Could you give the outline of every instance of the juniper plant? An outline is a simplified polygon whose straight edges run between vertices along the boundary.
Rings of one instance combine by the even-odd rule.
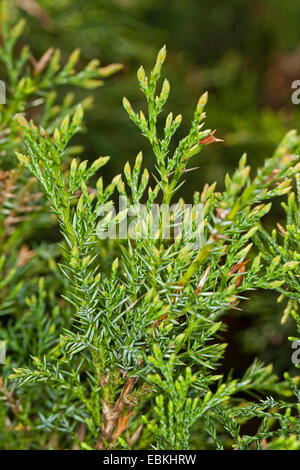
[[[34,392],[34,396],[23,394],[22,405],[18,403],[19,398],[14,395],[13,386],[6,381],[12,367],[24,365],[24,358],[30,354],[42,354],[57,343],[57,330],[70,322],[70,309],[62,307],[58,294],[64,287],[65,282],[57,268],[57,261],[60,256],[60,250],[48,235],[49,228],[53,228],[55,221],[48,217],[48,202],[38,187],[36,179],[20,165],[15,157],[15,151],[22,151],[23,147],[19,126],[15,117],[18,112],[33,118],[49,133],[67,114],[73,111],[78,103],[75,93],[69,93],[64,97],[63,93],[57,94],[59,86],[72,85],[75,91],[78,87],[91,89],[101,85],[103,78],[120,69],[119,63],[100,68],[99,61],[94,60],[77,71],[80,56],[78,50],[74,51],[69,58],[60,57],[60,51],[50,49],[39,60],[35,59],[28,46],[22,46],[21,34],[26,25],[23,19],[15,25],[8,14],[8,2],[1,1],[0,9],[1,33],[0,60],[1,79],[5,84],[5,104],[0,105],[0,142],[1,146],[0,199],[0,341],[5,342],[8,352],[5,365],[0,364],[0,448],[23,448],[39,441],[39,446],[47,445],[40,441],[38,436],[28,432],[29,424],[39,408],[43,398],[42,390]],[[84,110],[90,109],[93,100],[88,97],[80,101]],[[82,150],[78,146],[69,147],[66,159]]]
[[[83,116],[81,105],[52,130],[37,126],[22,115],[18,117],[26,151],[17,153],[21,165],[37,179],[58,221],[63,238],[64,261],[60,267],[69,289],[63,294],[73,314],[71,327],[55,329],[55,316],[47,314],[47,331],[50,335],[34,356],[32,365],[17,368],[10,378],[33,395],[43,389],[46,404],[31,421],[26,423],[29,431],[41,429],[52,447],[91,449],[187,449],[193,447],[193,433],[197,433],[197,445],[202,448],[239,449],[299,448],[299,379],[287,376],[282,382],[272,373],[272,368],[255,361],[241,378],[222,375],[220,366],[227,346],[222,341],[222,333],[226,326],[222,317],[232,309],[237,309],[250,290],[261,289],[276,291],[289,299],[286,314],[291,311],[296,318],[296,306],[299,299],[298,210],[292,190],[292,180],[299,172],[299,136],[293,131],[287,134],[274,154],[252,178],[244,154],[233,176],[226,175],[224,192],[217,192],[215,183],[194,194],[194,204],[202,207],[203,219],[200,225],[193,208],[188,214],[189,224],[201,233],[201,244],[196,248],[181,236],[166,238],[166,222],[161,214],[154,236],[144,236],[143,222],[153,222],[151,209],[158,203],[172,204],[190,169],[190,160],[207,145],[217,141],[214,131],[204,129],[206,94],[202,95],[197,105],[188,135],[176,142],[175,134],[182,117],[168,114],[161,132],[158,119],[166,103],[171,87],[166,79],[158,92],[158,85],[167,50],[163,47],[149,76],[140,68],[137,75],[140,87],[146,98],[149,114],[134,111],[128,99],[123,100],[125,110],[150,144],[156,164],[154,174],[150,176],[146,168],[142,169],[142,152],[138,153],[135,161],[126,163],[123,175],[118,175],[106,187],[101,176],[94,189],[88,181],[109,161],[108,157],[100,157],[90,165],[75,158],[67,166],[64,159],[71,138],[80,128]],[[104,207],[112,207],[116,194],[121,196],[126,208],[116,214],[110,211],[100,226],[121,223],[131,207],[137,219],[134,239],[128,236],[125,240],[106,240],[99,236],[99,215]],[[279,229],[284,239],[283,246],[263,228],[262,219],[271,209],[270,199],[289,194],[287,227]],[[43,322],[45,290],[41,282],[39,298],[28,303],[30,308]],[[119,255],[109,267],[103,257],[110,250]],[[243,429],[255,417],[258,429],[249,435]],[[176,221],[173,213],[168,228],[175,231]],[[141,202],[147,207],[146,213],[140,214]],[[184,201],[180,199],[178,207],[184,207]],[[22,424],[22,412],[16,411]]]
[[[64,119],[66,115],[74,110],[76,106],[74,93],[70,93],[63,98],[63,103],[59,102],[56,89],[62,85],[71,85],[88,89],[92,89],[103,84],[102,79],[120,69],[120,64],[113,64],[101,68],[99,60],[93,60],[77,73],[75,69],[80,57],[79,49],[75,50],[66,61],[64,65],[60,64],[61,51],[50,49],[38,60],[34,58],[28,46],[21,47],[17,44],[26,24],[23,18],[15,25],[10,22],[7,2],[3,1],[0,9],[1,33],[3,44],[0,48],[0,56],[1,76],[5,85],[5,105],[0,106],[0,129],[1,157],[0,188],[0,214],[1,226],[0,230],[1,250],[1,256],[18,246],[20,252],[14,251],[11,260],[1,257],[1,272],[6,274],[1,286],[3,291],[5,286],[11,286],[8,297],[5,293],[5,300],[0,307],[1,312],[6,314],[11,298],[15,297],[20,286],[17,270],[10,267],[17,265],[21,267],[31,258],[33,254],[25,243],[26,239],[34,236],[34,230],[49,226],[49,218],[45,218],[43,209],[45,205],[42,193],[37,189],[36,180],[27,173],[23,171],[15,158],[15,151],[24,148],[15,114],[22,113],[33,117],[49,133]],[[88,109],[93,101],[88,97],[81,102],[83,109]],[[75,147],[68,150],[71,155],[80,152],[81,148]]]
[[[12,298],[16,297],[20,284],[20,270],[11,267],[22,267],[34,256],[25,241],[34,236],[35,230],[51,225],[51,221],[45,215],[45,201],[42,193],[38,190],[35,178],[23,171],[15,158],[15,150],[22,151],[23,145],[15,114],[22,113],[28,116],[34,116],[36,121],[49,133],[76,107],[74,94],[70,93],[59,102],[56,89],[61,85],[70,85],[91,89],[101,85],[103,78],[120,69],[120,64],[113,64],[101,68],[98,60],[93,60],[77,73],[75,67],[79,60],[80,54],[79,49],[73,52],[64,65],[60,64],[61,51],[50,49],[37,61],[27,46],[19,47],[17,43],[25,26],[25,20],[21,20],[15,25],[10,22],[7,2],[3,1],[1,5],[1,33],[3,44],[0,48],[1,77],[5,85],[5,104],[0,107],[1,170],[0,175],[0,212],[1,270],[3,277],[1,288],[11,286],[0,307],[1,313],[6,314]],[[86,98],[81,103],[83,109],[88,109],[92,103],[91,98]],[[81,151],[78,147],[70,147],[68,151],[71,155]]]

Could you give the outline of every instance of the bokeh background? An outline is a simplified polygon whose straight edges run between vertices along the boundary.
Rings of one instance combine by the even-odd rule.
[[[232,172],[243,152],[248,153],[248,161],[254,169],[270,156],[287,129],[299,127],[300,107],[291,102],[292,82],[300,77],[300,2],[293,0],[174,0],[170,1],[156,0],[10,0],[15,16],[22,15],[28,22],[24,40],[29,43],[37,59],[50,47],[61,48],[65,59],[75,47],[80,47],[82,52],[81,60],[83,64],[95,57],[100,58],[103,65],[113,62],[124,63],[123,71],[107,81],[104,87],[94,92],[94,108],[85,116],[87,132],[77,137],[79,143],[85,147],[84,157],[92,160],[101,155],[112,155],[112,160],[106,171],[107,181],[122,170],[125,162],[134,158],[139,150],[143,150],[148,168],[154,165],[151,149],[124,112],[121,102],[123,95],[127,96],[136,109],[144,109],[143,98],[137,87],[136,71],[141,63],[149,71],[162,44],[167,44],[168,55],[164,71],[171,83],[171,92],[166,112],[182,113],[184,118],[183,133],[187,130],[198,98],[205,90],[209,91],[207,124],[224,140],[222,144],[207,146],[195,163],[201,167],[199,171],[189,174],[189,182],[184,188],[184,198],[188,201],[195,190],[200,190],[204,183],[216,181],[221,190],[226,172]],[[278,372],[288,368],[293,374],[293,367],[290,360],[291,352],[288,336],[294,332],[295,327],[292,321],[281,327],[282,306],[276,304],[276,295],[257,292],[245,305],[243,314],[232,313],[228,318],[228,334],[227,366],[240,371],[256,356],[267,362],[273,361]],[[278,202],[273,216],[266,219],[266,224],[271,226],[283,216]]]

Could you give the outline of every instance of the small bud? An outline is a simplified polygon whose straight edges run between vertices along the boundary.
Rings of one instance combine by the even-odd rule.
[[[283,280],[279,281],[281,280],[277,281],[274,281],[269,284],[269,286],[271,289],[275,289],[280,287],[285,281]]]
[[[118,185],[122,178],[121,174],[119,174],[115,176],[112,181],[112,184],[116,186]]]
[[[68,64],[67,62],[67,67],[73,67],[78,61],[80,57],[80,49],[78,48],[76,48],[71,54],[69,57]]]
[[[108,156],[103,156],[105,157],[100,157],[92,163],[91,167],[91,171],[94,172],[98,171],[99,169],[105,165],[109,161],[110,157]]]
[[[140,118],[141,124],[145,126],[146,125],[147,127],[147,121],[145,116],[143,112],[141,110],[140,112]]]
[[[229,190],[231,185],[232,180],[231,179],[229,174],[227,173],[225,177],[225,185],[227,190]]]
[[[144,85],[144,84],[146,77],[145,71],[142,65],[138,70],[137,73],[137,77],[139,82]]]
[[[98,87],[103,85],[105,83],[101,80],[87,79],[84,79],[82,82],[82,87],[86,88],[87,89],[94,89]]]
[[[289,271],[293,270],[299,266],[299,262],[297,261],[292,261],[285,263],[283,266],[284,271]]]
[[[100,193],[104,192],[103,191],[103,179],[101,176],[96,183],[97,191]]]
[[[278,256],[274,257],[272,261],[269,269],[271,270],[269,271],[273,271],[278,265],[280,261],[281,257],[279,254]]]
[[[241,169],[245,167],[247,160],[247,155],[248,154],[244,153],[241,158],[239,162],[239,168]]]
[[[179,334],[179,335],[175,337],[174,342],[176,346],[177,346],[182,343],[185,339],[186,335],[183,333]]]
[[[147,184],[149,179],[149,173],[147,169],[148,168],[145,168],[142,175],[141,182],[141,186],[142,188],[146,187]]]
[[[171,126],[173,119],[173,114],[171,111],[167,117],[165,126],[165,130],[168,130]]]
[[[202,112],[203,109],[207,103],[208,97],[208,92],[205,92],[199,99],[197,106],[197,111]]]
[[[79,253],[79,251],[77,245],[75,245],[72,250],[72,256],[76,258],[78,257]]]
[[[245,258],[251,249],[253,245],[253,243],[249,243],[251,244],[248,244],[245,248],[241,250],[237,253],[237,257],[240,261],[238,262],[242,262]]]
[[[123,65],[119,63],[112,63],[114,64],[110,64],[104,67],[99,68],[99,73],[101,77],[106,77],[110,76],[115,73],[123,69]]]
[[[160,359],[162,357],[162,353],[160,347],[159,348],[158,344],[154,344],[153,347],[153,352],[156,359]]]
[[[29,161],[29,158],[26,156],[17,152],[16,151],[16,155],[20,163],[24,164],[26,167],[26,163],[27,165]]]
[[[22,33],[25,27],[26,23],[27,22],[23,19],[21,19],[14,27],[11,32],[11,36],[15,38],[18,38]]]
[[[17,113],[16,118],[20,126],[24,127],[28,125],[28,122],[24,116],[20,114],[18,114]]]
[[[123,99],[123,104],[124,108],[127,112],[129,115],[130,116],[134,116],[135,114],[132,108],[131,104],[127,98],[125,96]]]
[[[119,260],[117,257],[112,264],[112,271],[116,271],[118,269],[119,265]]]
[[[135,162],[135,169],[138,170],[141,166],[143,158],[143,153],[140,151],[137,156]]]
[[[90,257],[88,256],[86,257],[82,260],[82,266],[85,267],[87,266],[90,260]]]
[[[70,116],[66,116],[62,121],[60,126],[60,130],[63,132],[67,132],[70,122]]]
[[[88,163],[86,159],[85,161],[81,162],[78,168],[78,172],[82,175],[85,171],[87,166],[87,162]]]
[[[127,161],[124,167],[124,173],[127,180],[129,180],[131,177],[131,168],[129,162]]]
[[[175,121],[176,123],[181,124],[182,120],[182,115],[180,114],[176,116]]]
[[[168,80],[166,78],[163,83],[163,85],[161,93],[161,99],[166,100],[169,94],[170,90],[170,85]]]
[[[93,71],[97,69],[98,66],[99,68],[100,62],[98,59],[94,59],[90,61],[86,67],[85,71]]]
[[[77,126],[80,126],[81,123],[83,118],[83,109],[82,105],[79,104],[77,107],[72,120],[73,124]]]
[[[54,137],[54,141],[58,143],[59,142],[61,138],[61,134],[58,128],[55,128],[53,136]]]
[[[163,64],[164,60],[165,62],[166,54],[166,46],[164,45],[159,52],[157,56],[157,58],[156,63],[159,64]]]

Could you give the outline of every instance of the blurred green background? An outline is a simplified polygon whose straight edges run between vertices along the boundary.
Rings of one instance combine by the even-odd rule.
[[[127,159],[131,160],[143,149],[148,169],[154,164],[149,146],[128,118],[121,104],[122,96],[127,96],[135,109],[144,109],[144,102],[136,82],[136,70],[142,63],[147,71],[153,65],[157,51],[163,44],[167,44],[168,54],[164,72],[171,82],[171,93],[166,112],[182,113],[184,118],[183,133],[187,130],[198,98],[207,89],[209,94],[207,126],[217,130],[217,136],[223,139],[225,143],[207,146],[194,163],[201,166],[200,170],[189,174],[189,180],[183,191],[184,197],[188,202],[194,190],[198,190],[207,182],[218,181],[218,187],[222,190],[225,173],[233,170],[243,152],[247,152],[249,162],[254,169],[270,156],[287,129],[299,127],[300,107],[291,103],[292,82],[300,77],[300,2],[293,0],[174,0],[170,1],[154,0],[25,0],[11,1],[16,13],[26,17],[28,24],[24,38],[30,45],[37,59],[50,47],[60,47],[66,57],[74,49],[80,46],[82,64],[96,57],[101,59],[103,65],[113,62],[124,63],[124,71],[106,81],[105,86],[94,92],[94,108],[85,116],[87,132],[76,139],[85,146],[85,158],[94,159],[100,155],[112,155],[112,160],[106,171],[107,181],[122,169]],[[284,327],[280,326],[281,306],[277,307],[275,295],[255,294],[252,302],[245,303],[245,316],[232,314],[228,319],[230,336],[228,352],[228,364],[238,369],[245,366],[238,356],[242,344],[247,358],[257,355],[266,361],[272,360],[279,372],[291,366],[290,358],[291,352],[287,336],[295,330],[292,321]],[[275,211],[275,219],[267,219],[266,223],[271,225],[282,217],[279,203]]]

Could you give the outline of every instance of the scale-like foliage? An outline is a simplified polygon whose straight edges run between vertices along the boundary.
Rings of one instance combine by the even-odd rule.
[[[63,61],[60,57],[60,51],[49,50],[37,61],[27,46],[22,46],[21,34],[26,25],[22,19],[17,25],[12,24],[8,14],[10,3],[1,0],[0,12],[1,34],[0,59],[1,78],[5,85],[5,96],[1,96],[0,115],[0,135],[1,157],[0,184],[0,332],[1,347],[5,342],[7,351],[6,363],[0,367],[0,448],[10,448],[45,447],[47,435],[41,435],[32,424],[39,412],[43,413],[40,403],[45,403],[44,390],[36,390],[29,394],[16,392],[12,383],[8,383],[8,376],[14,367],[26,364],[30,357],[46,353],[58,343],[61,329],[70,324],[70,309],[62,301],[59,293],[68,284],[59,271],[56,263],[61,257],[61,251],[50,237],[55,236],[55,218],[49,218],[48,202],[39,188],[36,179],[19,164],[14,152],[24,150],[19,124],[16,118],[18,113],[34,119],[49,132],[79,105],[75,93],[65,95],[56,93],[60,85],[73,85],[74,89],[81,87],[89,90],[102,84],[102,79],[120,68],[117,63],[101,68],[97,60],[85,65],[79,63],[79,50]],[[66,159],[80,151],[79,147],[69,147]],[[88,96],[80,104],[87,110],[93,102]],[[52,395],[45,407],[46,411],[54,399]]]
[[[220,367],[226,346],[222,341],[223,316],[232,309],[236,309],[249,292],[256,289],[276,290],[289,299],[288,310],[297,318],[296,306],[299,295],[299,261],[297,252],[299,213],[292,191],[293,178],[299,173],[299,136],[294,132],[288,133],[274,154],[252,178],[244,155],[234,175],[225,177],[225,192],[217,192],[213,183],[194,195],[194,207],[201,206],[202,217],[200,222],[194,210],[187,212],[188,221],[201,237],[198,246],[179,235],[166,237],[166,229],[176,229],[176,218],[173,214],[168,225],[161,214],[154,234],[144,230],[145,222],[153,222],[151,212],[156,204],[172,205],[176,200],[176,193],[190,170],[190,160],[207,145],[218,141],[213,130],[204,130],[206,93],[198,101],[188,135],[177,143],[175,134],[183,118],[169,113],[161,130],[159,117],[167,100],[170,89],[169,81],[164,81],[161,90],[157,91],[166,50],[163,46],[148,78],[142,66],[137,73],[140,87],[147,100],[148,114],[134,111],[128,99],[123,100],[125,109],[152,147],[156,164],[154,176],[142,167],[142,153],[138,154],[134,163],[125,163],[124,175],[117,175],[106,188],[100,176],[94,190],[89,181],[109,159],[102,156],[90,165],[75,158],[68,167],[64,159],[69,141],[80,128],[83,114],[81,105],[52,131],[37,126],[20,114],[18,118],[26,150],[17,154],[20,162],[39,182],[59,223],[64,240],[64,263],[60,266],[69,288],[64,294],[72,313],[72,325],[61,328],[59,341],[42,339],[32,365],[16,369],[12,379],[33,391],[45,387],[47,394],[46,404],[29,428],[43,430],[54,446],[70,448],[74,443],[82,449],[119,449],[123,448],[188,449],[191,445],[191,435],[194,428],[203,448],[299,448],[299,380],[288,376],[281,383],[272,372],[272,368],[255,361],[241,378],[222,376]],[[270,199],[289,194],[287,227],[279,229],[284,237],[283,247],[263,229],[262,219],[271,209]],[[109,267],[103,258],[104,248],[112,241],[102,240],[103,230],[115,222],[120,224],[131,210],[135,215],[134,235],[111,244],[118,256]],[[118,194],[126,207],[116,214],[109,210],[99,232],[100,215],[104,207],[112,208]],[[248,436],[241,427],[254,418],[258,420],[257,432]],[[176,210],[184,210],[184,202],[180,200]],[[36,312],[35,300],[29,306]]]

